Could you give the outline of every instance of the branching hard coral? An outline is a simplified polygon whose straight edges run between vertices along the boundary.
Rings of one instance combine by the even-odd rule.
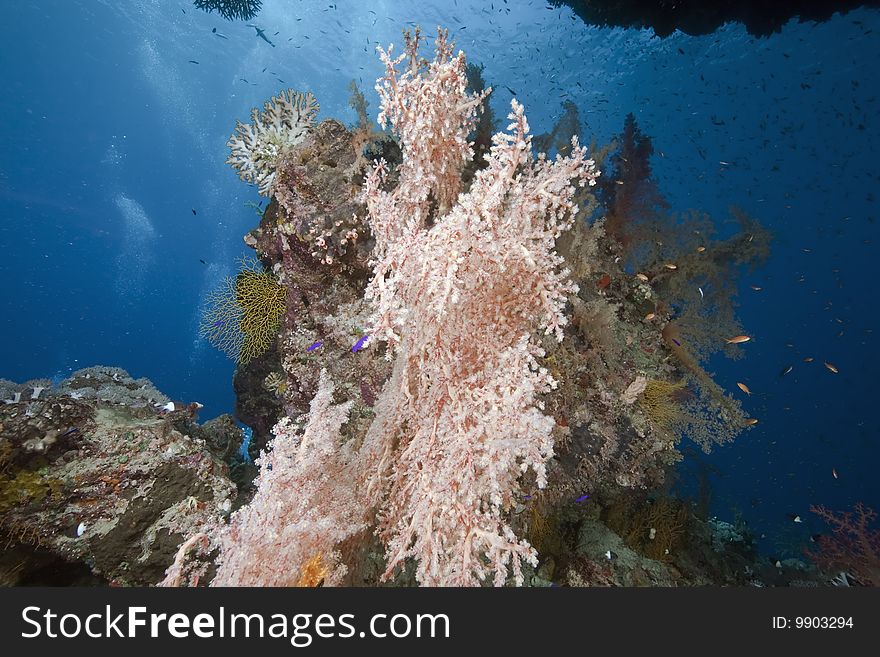
[[[194,0],[194,6],[209,13],[215,11],[228,20],[251,20],[257,15],[261,8],[262,0]]]
[[[226,143],[232,152],[226,162],[237,170],[241,179],[257,185],[261,195],[266,196],[270,195],[279,158],[288,150],[303,139],[313,124],[319,110],[319,105],[311,93],[303,93],[288,89],[266,101],[262,113],[255,107],[251,113],[251,123],[247,124],[237,121],[235,132]]]
[[[352,402],[332,405],[334,385],[322,369],[318,390],[312,401],[307,421],[301,433],[288,418],[283,418],[274,428],[274,440],[258,461],[260,472],[256,482],[257,491],[251,503],[234,513],[229,526],[219,537],[220,550],[217,573],[212,586],[276,586],[317,585],[321,579],[328,585],[339,584],[346,571],[336,551],[340,543],[362,530],[365,513],[355,496],[353,485],[355,479],[351,470],[353,451],[350,442],[342,443],[340,428],[347,421]]]
[[[421,63],[415,50],[419,38],[407,40],[410,69],[400,76],[395,68],[401,61],[381,52],[387,75],[379,84],[383,118],[390,120],[404,155],[398,187],[384,192],[385,166],[380,162],[366,180],[365,197],[376,242],[374,276],[366,292],[377,308],[369,333],[373,340],[387,340],[395,357],[394,369],[375,406],[376,417],[364,439],[361,467],[368,504],[381,504],[379,530],[387,545],[387,579],[409,556],[417,559],[416,578],[424,585],[476,585],[494,571],[494,584],[503,585],[510,573],[521,583],[523,561],[535,563],[535,550],[515,534],[504,518],[520,489],[519,478],[531,469],[539,487],[545,485],[545,462],[552,454],[553,419],[543,414],[538,395],[556,386],[550,374],[535,361],[544,353],[529,336],[539,328],[561,340],[566,296],[576,289],[569,282],[553,243],[571,225],[576,208],[570,200],[577,185],[592,184],[598,174],[576,139],[570,156],[550,161],[532,156],[529,129],[522,106],[514,99],[507,133],[495,134],[485,169],[478,171],[468,192],[458,195],[460,166],[473,155],[467,140],[481,96],[467,96],[464,55],[453,58],[444,32],[439,34],[435,61]]]
[[[240,270],[236,276],[225,278],[221,286],[207,296],[199,333],[215,346],[232,358],[243,364],[265,352],[277,337],[280,320],[285,310],[288,289],[279,283],[274,274],[265,271],[259,262],[251,260],[242,260]]]

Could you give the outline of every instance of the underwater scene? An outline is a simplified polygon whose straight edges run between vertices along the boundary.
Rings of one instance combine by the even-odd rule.
[[[876,272],[880,210],[880,2],[709,2],[545,0],[38,0],[4,4],[0,153],[0,271],[0,583],[4,586],[202,586],[867,587],[880,585],[880,451]]]

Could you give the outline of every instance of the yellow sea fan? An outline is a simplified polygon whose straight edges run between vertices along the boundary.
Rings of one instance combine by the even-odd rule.
[[[211,292],[207,297],[199,333],[216,347],[243,365],[265,352],[276,338],[280,321],[286,307],[287,290],[271,272],[266,272],[258,261],[242,259],[241,267],[236,276],[226,278],[218,289]]]

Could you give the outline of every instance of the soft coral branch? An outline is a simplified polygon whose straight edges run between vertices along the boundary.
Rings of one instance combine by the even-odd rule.
[[[820,536],[817,541],[819,546],[819,551],[808,553],[818,566],[825,570],[843,570],[865,586],[877,586],[880,582],[880,529],[873,529],[869,526],[877,519],[877,513],[861,503],[856,503],[853,512],[844,512],[837,514],[821,506],[812,506],[810,510],[825,520],[832,527],[832,534]]]
[[[360,458],[366,506],[379,506],[379,533],[387,544],[387,578],[407,557],[417,559],[417,580],[426,585],[476,585],[492,573],[498,586],[511,574],[521,583],[523,561],[535,563],[535,549],[515,535],[507,520],[523,474],[531,470],[539,487],[546,482],[545,463],[553,455],[553,419],[543,414],[540,396],[556,385],[554,379],[535,360],[544,354],[530,336],[539,328],[561,340],[566,298],[576,290],[555,249],[556,238],[571,226],[577,209],[572,199],[577,186],[593,184],[598,173],[575,138],[569,157],[533,158],[529,128],[522,105],[513,100],[508,130],[494,136],[492,150],[466,193],[459,193],[461,164],[473,156],[467,139],[481,96],[467,96],[464,55],[453,56],[442,32],[434,62],[415,64],[401,76],[393,67],[402,62],[382,53],[388,71],[379,88],[383,111],[401,142],[403,155],[398,186],[392,191],[382,190],[386,168],[380,162],[366,180],[365,198],[376,243],[374,276],[366,291],[376,310],[369,335],[392,343],[388,353],[396,356],[394,370],[375,406],[376,417],[365,438]],[[411,42],[406,53],[416,63]]]

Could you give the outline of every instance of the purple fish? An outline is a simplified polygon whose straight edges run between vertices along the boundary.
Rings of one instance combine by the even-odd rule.
[[[681,343],[677,340],[673,338],[672,340],[676,345],[680,347],[681,345]]]
[[[225,322],[225,320],[219,320],[210,325],[213,327],[218,327],[222,326]]]
[[[307,350],[309,352],[313,351],[319,348],[323,345],[323,341],[317,341],[308,347]]]
[[[589,494],[585,494],[575,499],[577,500],[575,500],[576,503],[580,503],[586,501],[590,496]]]
[[[367,341],[369,336],[365,334],[352,346],[351,351],[354,353],[362,349]]]

